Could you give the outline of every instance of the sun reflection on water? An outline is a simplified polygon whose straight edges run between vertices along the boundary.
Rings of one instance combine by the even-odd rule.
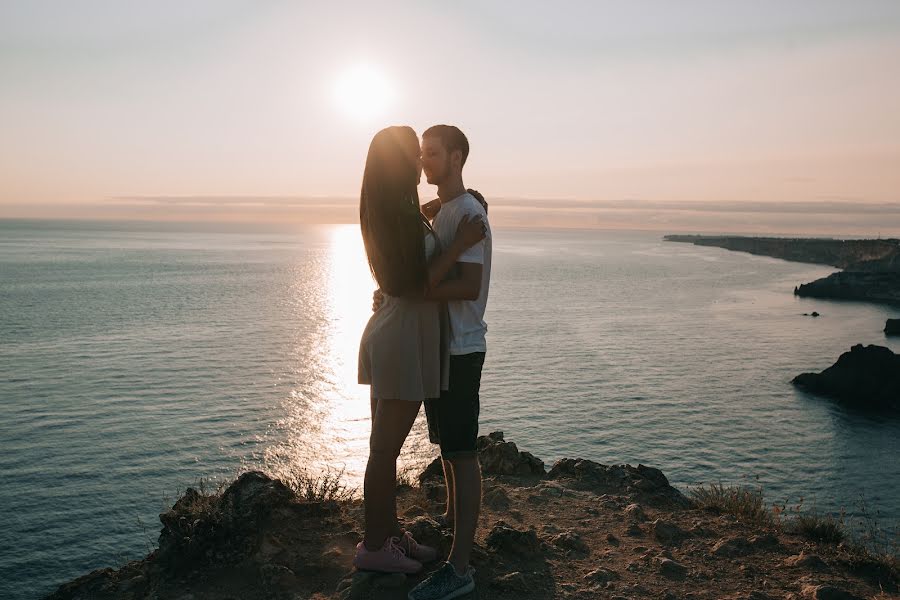
[[[322,400],[325,409],[321,424],[321,441],[332,461],[343,466],[347,479],[357,479],[365,469],[371,420],[370,415],[369,387],[357,384],[357,361],[360,336],[371,314],[372,294],[376,286],[369,272],[359,228],[355,225],[340,225],[333,228],[329,237],[329,251],[330,263],[327,275],[328,318],[329,322],[325,360],[330,370],[330,380]]]
[[[273,431],[277,441],[265,449],[265,469],[286,479],[299,474],[311,476],[342,471],[341,480],[350,487],[361,490],[367,459],[371,425],[369,387],[357,384],[358,343],[371,313],[372,294],[376,286],[369,271],[359,228],[355,225],[334,225],[327,230],[321,254],[312,265],[305,262],[295,268],[291,311],[298,320],[314,311],[316,317],[311,325],[298,330],[294,348],[290,352],[294,379],[290,393],[282,402],[282,414]],[[435,453],[428,441],[423,410],[404,446],[397,470],[414,472],[425,466]]]

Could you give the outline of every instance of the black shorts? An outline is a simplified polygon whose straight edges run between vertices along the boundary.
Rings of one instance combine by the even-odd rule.
[[[477,455],[476,446],[480,408],[479,392],[482,369],[485,358],[484,351],[462,355],[451,355],[449,370],[449,390],[442,391],[440,399],[426,399],[424,403],[430,442],[440,445],[442,457],[446,459]]]

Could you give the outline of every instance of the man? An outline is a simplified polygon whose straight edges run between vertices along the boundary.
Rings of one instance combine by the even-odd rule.
[[[437,186],[438,199],[423,206],[426,216],[433,217],[433,226],[443,246],[450,247],[461,219],[480,216],[485,224],[486,238],[462,254],[457,260],[458,277],[444,282],[429,292],[430,299],[447,301],[450,325],[450,355],[449,388],[439,399],[425,400],[425,407],[431,441],[440,445],[447,490],[447,505],[443,521],[454,529],[453,544],[447,562],[409,593],[409,600],[449,600],[474,590],[474,570],[469,565],[481,504],[481,471],[475,444],[478,432],[480,378],[486,351],[486,325],[483,319],[488,295],[492,248],[491,233],[483,200],[468,192],[463,182],[462,171],[469,153],[468,139],[456,126],[436,125],[425,131],[422,137],[422,164],[428,183]]]
[[[447,562],[409,593],[408,600],[449,600],[471,592],[474,588],[474,570],[469,564],[481,505],[482,481],[476,446],[480,408],[479,393],[481,374],[486,352],[484,313],[488,296],[492,251],[492,237],[487,218],[487,205],[479,193],[465,189],[461,172],[469,153],[468,139],[456,126],[436,125],[422,133],[422,166],[428,182],[438,187],[438,199],[423,206],[423,211],[428,218],[433,218],[433,226],[442,246],[450,247],[461,219],[480,217],[485,225],[485,239],[463,253],[457,260],[457,276],[444,282],[429,291],[429,299],[447,301],[450,325],[450,355],[449,388],[439,399],[425,400],[430,440],[440,445],[447,490],[447,503],[443,521],[454,529],[453,544]],[[375,307],[380,306],[380,294],[376,292]]]

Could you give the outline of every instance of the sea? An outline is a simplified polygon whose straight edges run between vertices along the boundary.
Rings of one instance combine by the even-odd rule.
[[[0,220],[0,599],[40,598],[76,576],[143,557],[156,546],[160,514],[189,486],[215,489],[245,470],[339,476],[350,489],[361,487],[370,425],[368,389],[355,383],[358,339],[370,314],[373,288],[357,225],[309,225],[290,233],[228,232],[152,223]],[[900,417],[848,408],[795,389],[790,380],[799,373],[825,369],[855,344],[879,344],[900,353],[900,339],[883,336],[885,319],[900,317],[900,309],[872,304],[796,298],[793,286],[832,274],[832,268],[664,241],[659,232],[494,228],[492,277],[487,315],[489,347],[483,375],[481,433],[497,431],[551,465],[562,457],[656,466],[683,492],[702,484],[742,485],[761,490],[768,504],[832,515],[850,524],[867,521],[896,542],[900,513]],[[404,447],[399,470],[413,474],[435,456],[421,414]]]

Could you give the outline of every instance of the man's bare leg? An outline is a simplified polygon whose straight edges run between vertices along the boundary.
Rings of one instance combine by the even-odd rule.
[[[453,543],[448,560],[460,575],[465,574],[471,555],[480,511],[482,494],[482,483],[480,465],[477,455],[449,459],[451,460],[454,481],[455,513],[456,518],[454,532]]]
[[[444,515],[445,523],[452,528],[454,525],[456,517],[455,510],[456,503],[455,500],[455,481],[452,463],[448,460],[442,458],[442,464],[445,478],[446,490],[447,494],[446,509]]]

